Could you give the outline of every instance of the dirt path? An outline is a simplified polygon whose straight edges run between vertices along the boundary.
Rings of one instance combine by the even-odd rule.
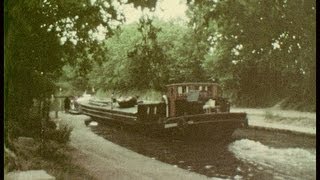
[[[89,174],[96,179],[162,179],[176,179],[174,180],[183,179],[209,179],[205,176],[184,170],[141,155],[110,142],[90,131],[89,127],[85,127],[84,120],[89,117],[82,115],[70,115],[61,113],[60,116],[61,119],[60,124],[68,124],[74,128],[72,132],[70,145],[76,148],[79,151],[72,155],[72,160],[74,163],[87,170]]]

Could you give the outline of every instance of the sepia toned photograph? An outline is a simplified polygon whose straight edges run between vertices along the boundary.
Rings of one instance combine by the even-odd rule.
[[[200,180],[204,179],[221,180],[316,180],[316,0],[4,0],[4,180]]]

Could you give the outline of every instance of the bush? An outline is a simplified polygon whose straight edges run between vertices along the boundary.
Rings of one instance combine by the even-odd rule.
[[[64,152],[65,144],[70,140],[70,136],[72,131],[72,128],[66,125],[64,125],[64,126],[58,129],[46,128],[43,135],[43,140],[38,151],[40,151],[41,156],[48,159],[54,159],[57,161],[64,158]]]
[[[42,142],[38,149],[38,152],[40,152],[41,156],[48,159],[53,159],[57,160],[65,157],[63,151],[64,145],[56,142],[57,141],[49,140],[44,140],[46,141]]]
[[[48,140],[52,140],[57,142],[60,143],[66,143],[70,140],[70,136],[71,134],[72,128],[65,125],[59,129],[48,129],[50,128],[45,129],[44,134],[44,139]]]
[[[16,156],[14,152],[13,152],[9,149],[5,147],[4,148],[4,167],[5,173],[8,172],[15,170],[20,168],[20,167],[17,156]]]

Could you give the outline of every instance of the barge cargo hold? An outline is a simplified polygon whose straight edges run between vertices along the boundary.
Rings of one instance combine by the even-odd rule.
[[[112,102],[92,100],[79,102],[79,109],[81,113],[103,122],[114,122],[138,128],[145,131],[176,134],[188,137],[205,137],[221,139],[222,138],[229,138],[236,129],[247,126],[247,117],[246,113],[230,113],[230,104],[226,99],[222,98],[222,94],[220,86],[215,83],[181,83],[177,84],[172,84],[167,86],[167,94],[164,95],[161,102],[149,102],[139,103],[132,107],[126,108],[121,108],[117,104]]]

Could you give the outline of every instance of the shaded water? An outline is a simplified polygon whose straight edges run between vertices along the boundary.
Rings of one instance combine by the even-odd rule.
[[[136,152],[157,160],[170,164],[175,168],[181,168],[203,174],[209,177],[217,177],[235,179],[293,179],[288,174],[284,174],[276,170],[276,168],[262,166],[253,162],[245,162],[238,159],[228,149],[230,143],[213,141],[208,140],[204,141],[184,141],[172,138],[158,137],[154,137],[149,135],[145,135],[119,126],[101,125],[91,127],[92,131],[110,141]],[[233,135],[234,139],[247,139],[258,140],[263,143],[275,147],[294,147],[311,148],[315,147],[315,139],[302,137],[280,133],[273,133],[266,131],[247,129],[238,129]]]

